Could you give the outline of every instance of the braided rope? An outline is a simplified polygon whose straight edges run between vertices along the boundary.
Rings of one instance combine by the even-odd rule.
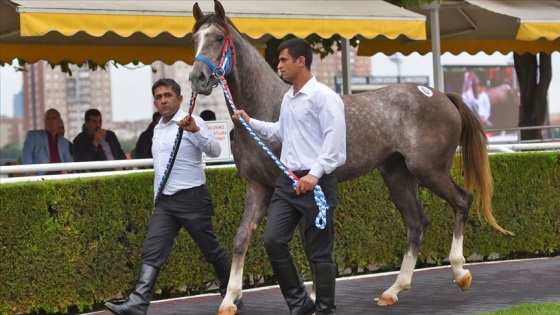
[[[241,123],[247,130],[251,136],[263,149],[272,159],[284,174],[290,178],[293,182],[292,186],[295,190],[299,178],[281,162],[265,144],[261,140],[240,114],[238,117]],[[320,186],[318,184],[314,186],[314,199],[319,209],[319,213],[315,220],[316,227],[323,230],[327,225],[326,213],[329,207],[324,194]],[[223,75],[219,75],[220,83],[224,94],[229,104],[233,111],[237,110],[232,98],[231,99],[229,88],[226,80]],[[218,70],[213,72],[217,74]]]

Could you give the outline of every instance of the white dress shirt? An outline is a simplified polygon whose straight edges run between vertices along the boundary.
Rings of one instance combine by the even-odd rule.
[[[294,95],[293,85],[285,94],[282,102],[279,121],[274,123],[261,121],[251,118],[249,123],[255,132],[260,136],[272,142],[281,140],[282,146],[280,161],[292,171],[310,170],[310,174],[319,178],[324,174],[328,174],[346,162],[346,129],[344,113],[344,105],[338,94],[312,77],[298,93]]]
[[[170,175],[163,191],[164,195],[171,195],[181,190],[196,187],[206,183],[206,179],[202,161],[202,152],[211,157],[218,157],[221,153],[221,148],[218,142],[208,128],[204,120],[197,116],[192,115],[200,129],[197,133],[192,133],[184,130],[178,152]],[[154,134],[152,140],[152,150],[155,176],[154,179],[154,196],[156,195],[161,181],[167,166],[179,127],[176,123],[188,114],[181,109],[178,111],[168,123],[164,123],[162,118],[154,129]]]

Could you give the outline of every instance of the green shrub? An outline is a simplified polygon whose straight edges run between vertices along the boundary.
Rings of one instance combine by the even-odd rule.
[[[70,306],[77,306],[80,310],[128,291],[134,284],[139,267],[143,242],[153,203],[153,173],[136,173],[127,175],[69,180],[3,184],[0,195],[0,313],[66,312]],[[521,255],[549,256],[560,252],[560,152],[491,155],[491,163],[495,184],[495,192],[493,201],[494,215],[501,226],[514,232],[515,236],[501,234],[476,216],[473,210],[467,225],[464,242],[465,257],[475,253],[485,257],[493,253],[514,257]],[[406,245],[406,235],[400,215],[390,199],[386,188],[377,170],[339,185],[339,204],[335,211],[336,234],[335,259],[341,268],[355,272],[372,264],[391,267],[401,261]],[[172,253],[156,285],[165,292],[184,290],[189,294],[207,290],[216,281],[212,269],[185,231],[181,231],[175,242]],[[231,257],[234,236],[243,214],[246,184],[235,168],[207,169],[208,186],[213,196],[216,214],[214,218],[216,233]],[[431,223],[419,253],[420,262],[431,259],[441,264],[450,249],[454,223],[453,212],[449,205],[424,188],[419,188],[421,203]],[[271,278],[272,273],[263,244],[263,223],[252,238],[245,262],[245,279]],[[292,245],[295,261],[309,279],[309,267],[297,235]],[[453,177],[461,183],[460,172],[454,167]]]

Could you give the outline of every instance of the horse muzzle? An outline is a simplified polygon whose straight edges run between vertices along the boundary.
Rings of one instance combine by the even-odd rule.
[[[211,75],[210,76],[204,73],[204,71],[197,71],[193,69],[189,76],[189,80],[191,83],[192,88],[196,93],[208,96],[212,93],[213,87],[219,83],[217,78]]]

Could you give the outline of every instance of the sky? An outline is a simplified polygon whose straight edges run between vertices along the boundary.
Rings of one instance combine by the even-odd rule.
[[[111,85],[112,89],[113,121],[129,121],[149,119],[153,112],[153,100],[151,94],[151,66],[138,67],[130,66],[120,66],[116,68],[111,64],[110,68],[112,79]],[[22,89],[22,72],[16,72],[12,66],[0,67],[0,115],[13,117],[13,96]],[[499,54],[487,55],[482,53],[472,56],[465,53],[456,56],[446,53],[441,58],[442,65],[505,65],[514,63],[511,54],[506,56]],[[415,53],[408,56],[400,56],[402,60],[400,71],[402,76],[432,75],[432,58],[430,53],[424,56]],[[553,76],[549,92],[549,104],[551,113],[560,113],[560,53],[556,52],[552,54]],[[383,75],[396,76],[398,70],[396,64],[392,62],[384,54],[378,54],[372,57],[372,66],[374,70],[374,75]]]

